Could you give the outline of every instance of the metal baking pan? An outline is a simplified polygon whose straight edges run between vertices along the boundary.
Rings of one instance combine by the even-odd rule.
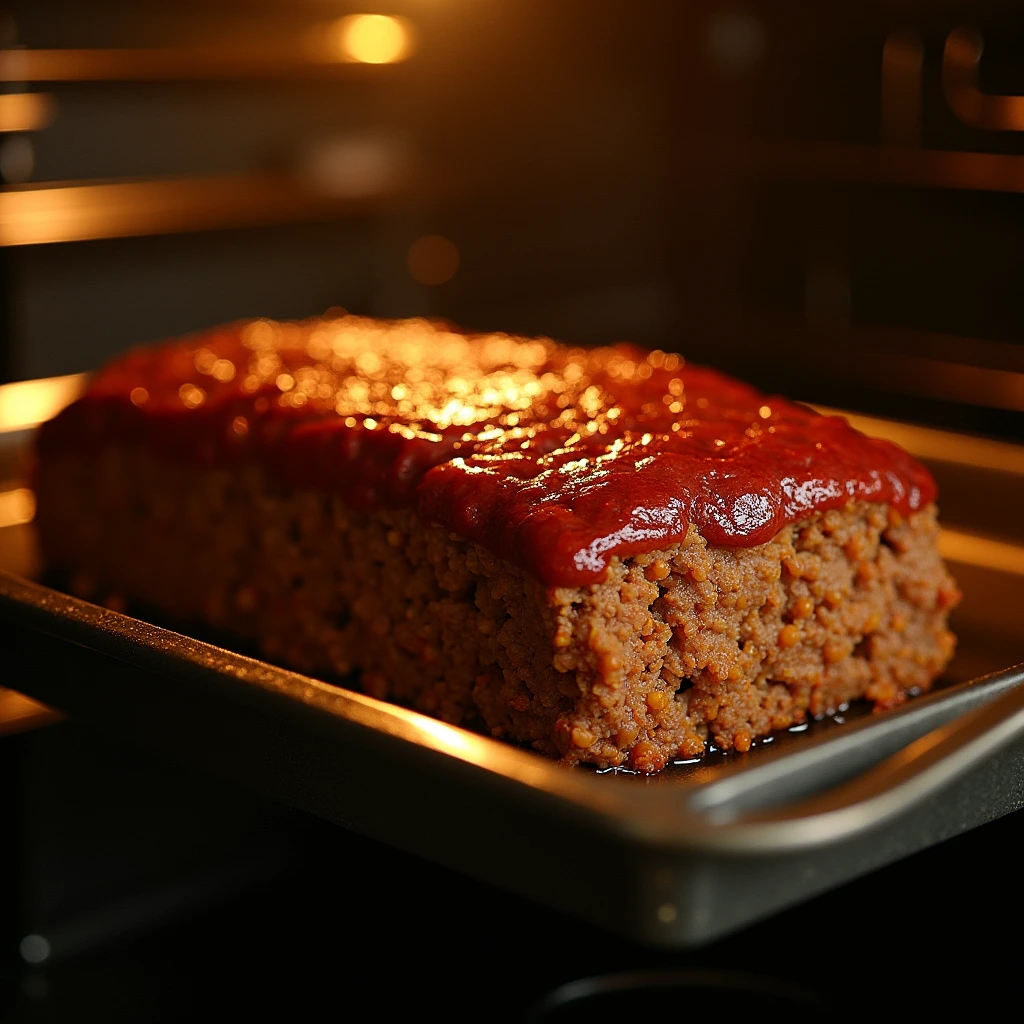
[[[1024,665],[1024,635],[1019,612],[1024,594],[1024,546],[1016,536],[995,535],[984,513],[999,514],[1024,479],[1015,446],[957,450],[952,435],[933,465],[945,485],[965,474],[991,501],[959,504],[978,521],[957,521],[943,539],[966,596],[955,622],[961,646],[953,668],[934,693],[879,716],[853,706],[845,715],[761,742],[749,754],[714,754],[651,777],[561,767],[534,754],[63,594],[28,578],[35,572],[30,524],[0,526],[0,642],[4,684],[107,732],[227,778],[343,825],[650,944],[668,947],[697,946],[813,895],[1024,806]],[[19,490],[9,478],[0,495]]]

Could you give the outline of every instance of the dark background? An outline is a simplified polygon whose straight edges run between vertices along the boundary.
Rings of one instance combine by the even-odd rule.
[[[1018,441],[1023,398],[1024,114],[997,97],[1024,94],[1024,8],[1012,3],[652,0],[408,0],[354,5],[335,0],[0,0],[0,94],[45,93],[51,114],[35,127],[0,120],[0,382],[90,370],[127,347],[243,316],[304,317],[338,306],[375,316],[437,315],[472,328],[541,333],[585,344],[627,339],[678,351],[799,399]],[[270,1013],[286,1019],[350,1015],[361,1000],[377,1016],[436,1011],[446,1019],[521,1020],[543,995],[572,980],[626,971],[662,971],[580,1012],[738,1015],[767,1009],[983,1008],[1009,986],[1004,931],[1021,913],[1015,853],[1021,838],[1020,812],[698,951],[651,951],[65,724],[0,739],[8,922],[0,1019],[39,1021],[175,1020]],[[407,61],[379,66],[311,62],[304,44],[311,28],[355,12],[407,17],[417,42]],[[459,263],[409,261],[417,241],[437,235]],[[26,964],[16,945],[35,930],[53,942],[47,962]],[[957,57],[965,25],[985,39],[977,67]]]

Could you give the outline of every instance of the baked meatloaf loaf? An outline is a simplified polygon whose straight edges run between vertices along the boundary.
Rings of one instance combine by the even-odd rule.
[[[40,430],[37,447],[37,521],[45,560],[90,593],[119,594],[181,623],[198,623],[257,643],[267,658],[307,672],[356,678],[369,694],[530,746],[560,760],[652,772],[715,747],[746,751],[757,738],[864,698],[886,707],[930,686],[953,654],[947,616],[960,594],[938,555],[934,481],[923,467],[896,446],[860,435],[841,418],[824,416],[668,353],[621,345],[588,350],[503,335],[467,335],[426,320],[385,322],[344,315],[288,324],[256,319],[127,354],[96,375],[85,396]]]

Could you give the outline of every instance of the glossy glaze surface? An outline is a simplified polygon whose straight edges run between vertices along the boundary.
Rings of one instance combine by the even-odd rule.
[[[618,346],[587,350],[502,335],[469,336],[423,320],[388,322],[343,316],[286,324],[262,320],[228,326],[129,354],[98,373],[86,396],[41,431],[40,448],[100,444],[135,436],[164,456],[208,465],[255,459],[295,486],[336,490],[354,507],[414,506],[425,522],[446,527],[525,567],[547,584],[574,586],[601,580],[611,559],[657,549],[682,538],[691,522],[715,545],[750,546],[768,541],[783,525],[854,500],[886,502],[905,515],[935,500],[935,484],[926,469],[895,445],[858,434],[842,418],[826,416],[665,352]]]

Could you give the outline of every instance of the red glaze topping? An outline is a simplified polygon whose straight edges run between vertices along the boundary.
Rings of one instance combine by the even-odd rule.
[[[582,585],[602,580],[610,560],[663,547],[683,537],[690,522],[714,545],[751,546],[769,541],[784,525],[854,500],[885,502],[907,515],[934,500],[937,488],[927,470],[891,442],[866,438],[838,417],[828,417],[662,351],[647,352],[626,345],[586,350],[501,335],[466,336],[425,320],[386,322],[343,316],[295,323],[251,321],[129,354],[99,373],[85,397],[44,428],[39,444],[67,446],[137,435],[168,457],[193,459],[205,464],[254,458],[297,486],[337,490],[356,509],[413,505],[424,522],[444,526],[521,565],[548,585]]]

